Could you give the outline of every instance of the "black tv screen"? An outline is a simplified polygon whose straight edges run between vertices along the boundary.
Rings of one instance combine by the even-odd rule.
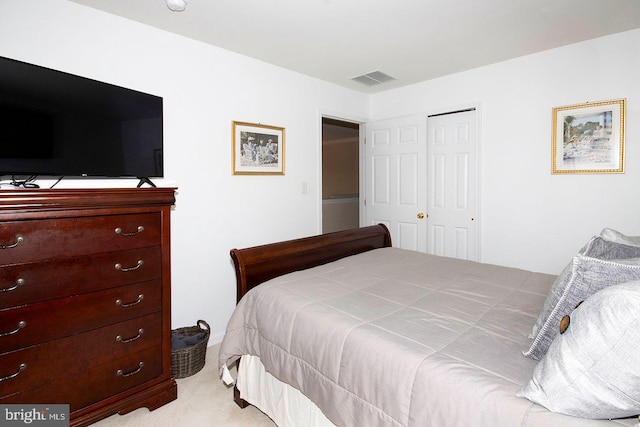
[[[29,176],[33,175],[55,177],[131,177],[146,178],[163,176],[163,101],[160,97],[66,73],[6,58],[0,57],[0,176]]]

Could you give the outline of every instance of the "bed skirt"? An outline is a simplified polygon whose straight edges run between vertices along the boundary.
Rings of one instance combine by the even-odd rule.
[[[258,356],[246,355],[240,359],[237,377],[237,385],[241,398],[258,408],[273,420],[278,427],[297,427],[301,426],[316,427],[337,427],[332,422],[328,420],[316,405],[295,388],[280,381],[266,371]]]

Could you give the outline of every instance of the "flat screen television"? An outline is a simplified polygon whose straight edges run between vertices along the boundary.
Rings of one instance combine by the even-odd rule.
[[[156,96],[31,64],[0,56],[0,176],[77,177],[126,177],[147,178],[163,176],[163,98]]]

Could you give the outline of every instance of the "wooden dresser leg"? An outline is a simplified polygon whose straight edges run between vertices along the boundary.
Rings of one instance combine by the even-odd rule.
[[[240,397],[240,393],[237,387],[238,386],[234,386],[234,401],[239,407],[243,409],[250,405],[249,403]]]

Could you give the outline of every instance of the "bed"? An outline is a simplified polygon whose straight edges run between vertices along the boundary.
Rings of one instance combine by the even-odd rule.
[[[630,403],[617,419],[588,419],[548,410],[531,398],[536,376],[554,373],[544,354],[536,359],[524,356],[536,345],[547,345],[535,333],[546,332],[546,323],[539,321],[559,283],[573,285],[575,268],[568,268],[560,277],[393,248],[385,225],[373,226],[231,251],[236,271],[238,304],[230,320],[218,355],[221,375],[228,380],[228,368],[240,359],[235,395],[238,405],[254,404],[281,426],[496,426],[638,426],[636,386],[635,348],[625,355],[631,365],[622,382],[631,374]],[[548,353],[556,353],[559,341],[587,322],[571,321],[570,332],[552,341]],[[630,312],[639,311],[634,299],[624,293],[620,305],[630,301]],[[591,309],[590,299],[574,310],[579,314]],[[630,286],[637,272],[640,280],[640,265],[629,269]]]

